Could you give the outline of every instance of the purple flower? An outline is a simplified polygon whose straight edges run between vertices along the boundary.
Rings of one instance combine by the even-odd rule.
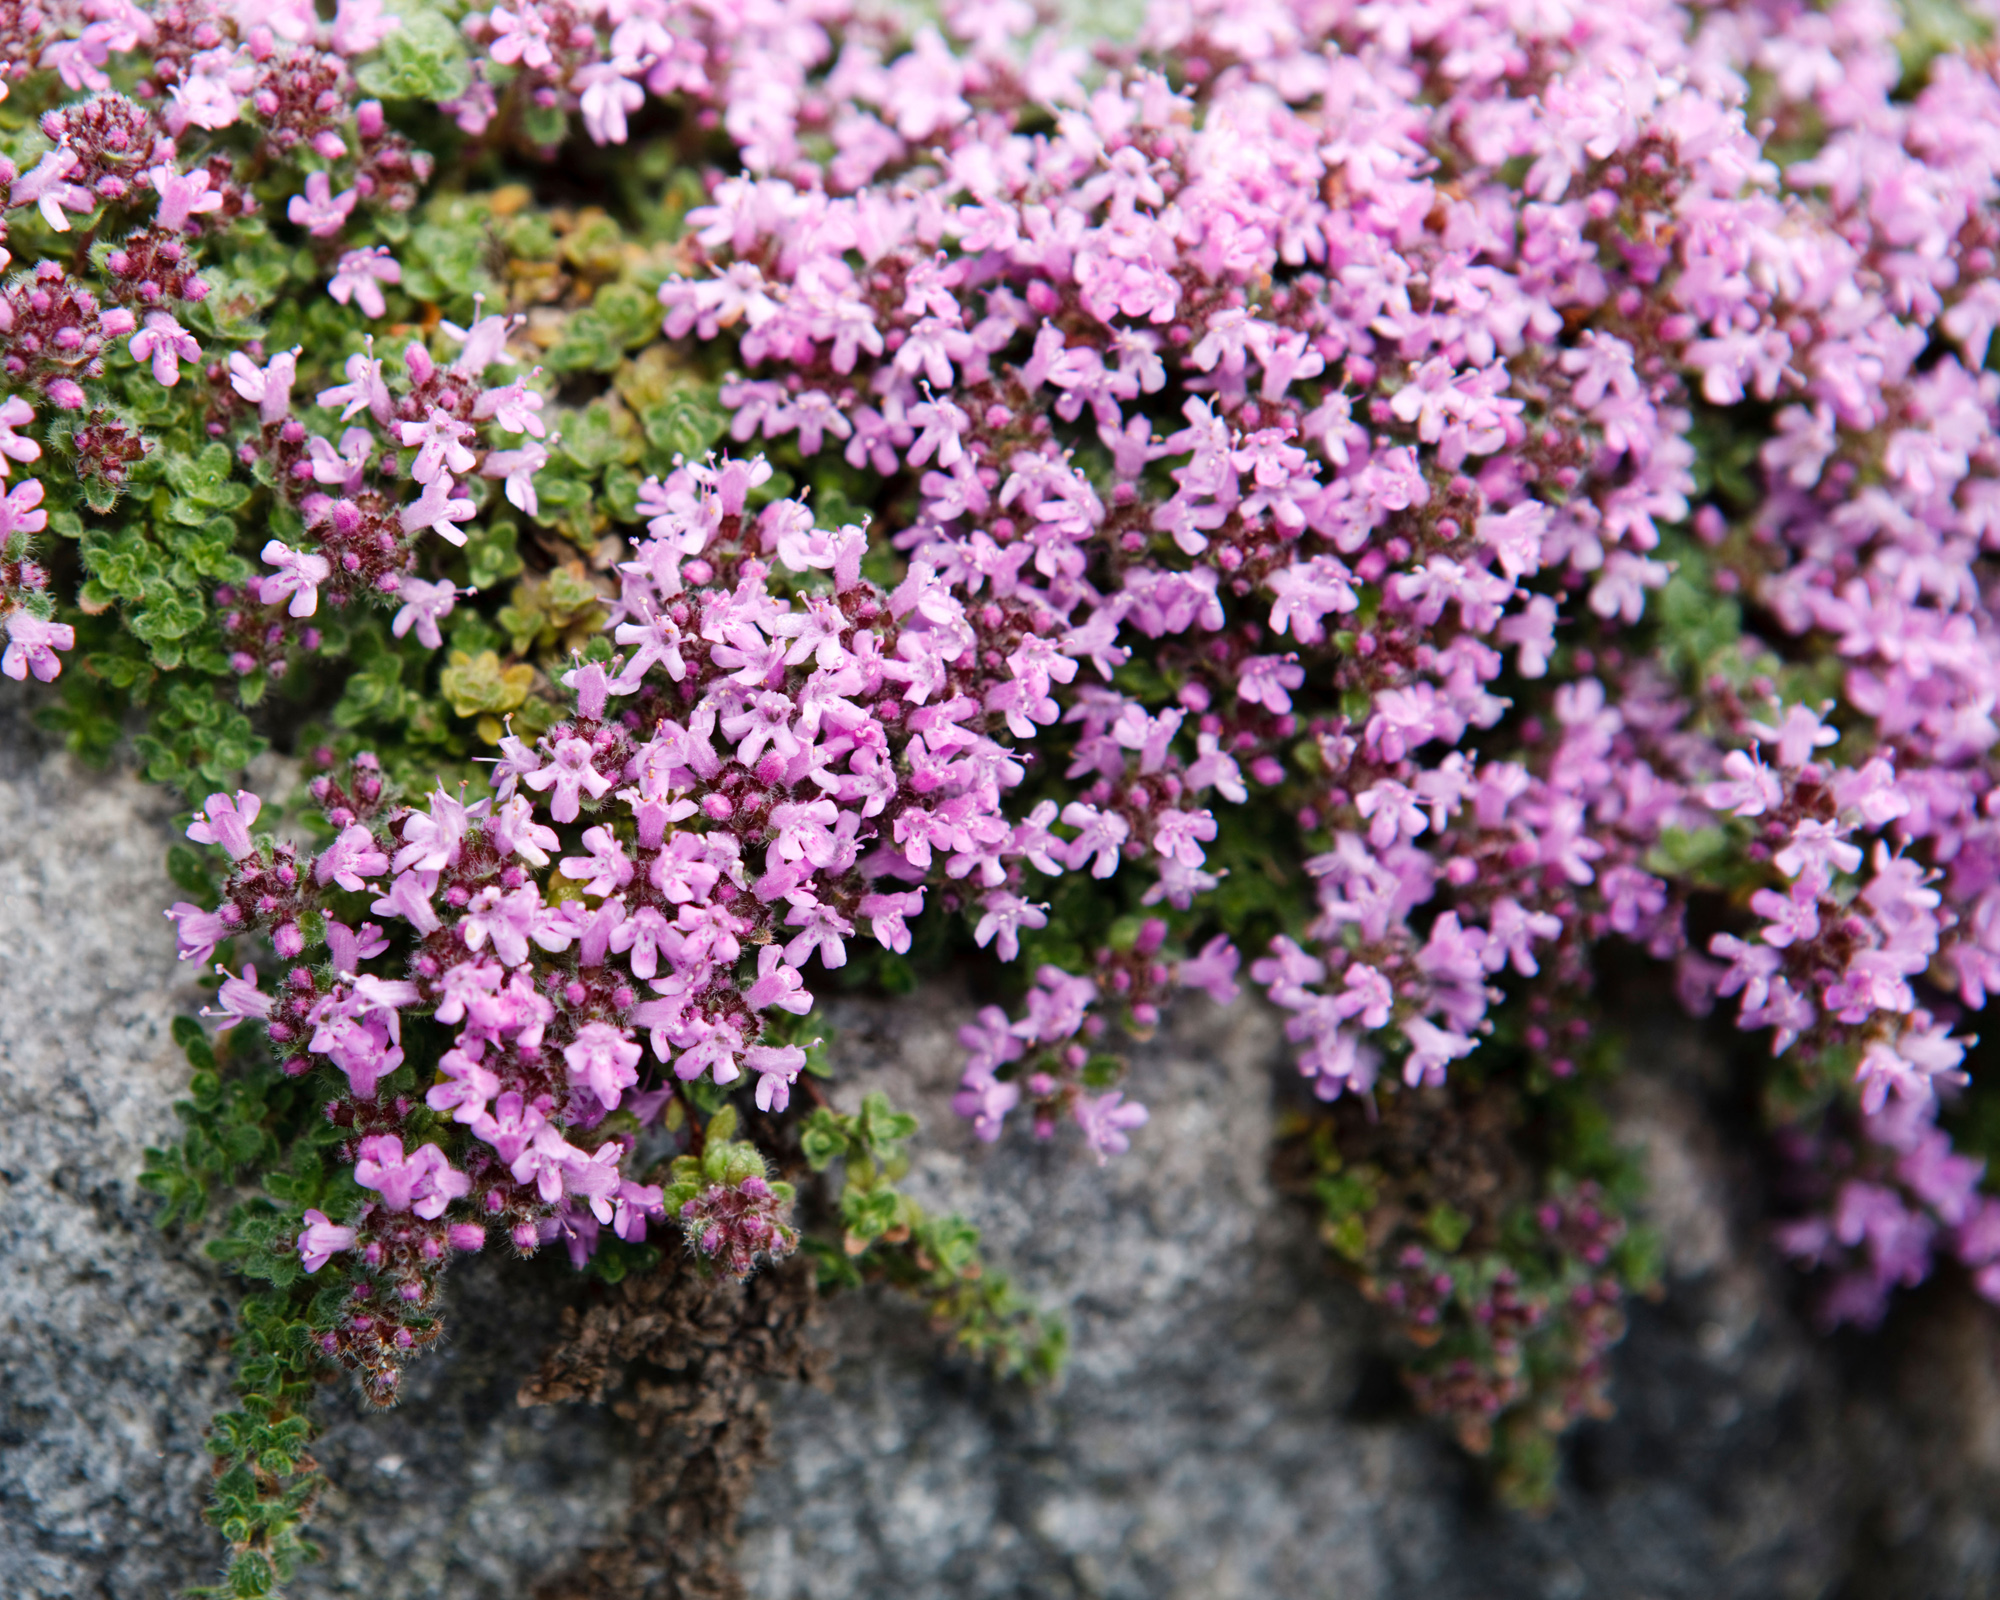
[[[406,1157],[401,1139],[394,1135],[376,1135],[361,1140],[354,1172],[356,1183],[379,1192],[384,1207],[391,1211],[409,1210],[427,1221],[441,1216],[451,1200],[468,1194],[472,1180],[452,1168],[437,1144],[428,1143]]]
[[[129,337],[128,348],[135,362],[150,360],[153,377],[161,386],[174,387],[179,379],[178,361],[199,361],[202,352],[199,344],[168,312],[148,311],[142,326]]]
[[[1110,1155],[1126,1151],[1129,1147],[1128,1131],[1146,1123],[1150,1117],[1147,1108],[1138,1102],[1124,1103],[1123,1091],[1113,1091],[1100,1096],[1078,1095],[1073,1106],[1073,1116],[1083,1132],[1087,1145],[1096,1155],[1100,1165],[1107,1164]]]
[[[601,798],[614,782],[595,769],[593,747],[585,740],[572,736],[557,741],[553,751],[553,761],[548,765],[521,774],[521,780],[538,792],[555,791],[550,804],[550,813],[556,822],[573,822],[580,813],[580,794],[586,792],[594,799]]]
[[[386,301],[382,291],[384,285],[398,285],[402,280],[401,268],[386,245],[343,252],[329,283],[329,293],[338,304],[347,305],[352,301],[369,318],[380,318],[386,314]]]
[[[456,497],[456,486],[448,474],[441,473],[424,484],[419,500],[403,508],[400,514],[401,525],[406,533],[414,533],[430,529],[457,547],[466,543],[466,534],[457,524],[473,516],[477,508],[471,500]]]
[[[262,559],[278,568],[277,572],[259,579],[259,598],[266,604],[275,604],[290,595],[289,615],[305,617],[316,614],[318,599],[318,585],[327,582],[333,569],[327,558],[316,553],[295,551],[278,539],[270,539],[262,550]]]
[[[160,197],[154,225],[167,233],[179,233],[195,217],[222,209],[225,199],[222,193],[211,189],[211,176],[208,171],[199,169],[183,174],[169,163],[148,169],[147,178]]]
[[[239,396],[259,405],[260,422],[267,426],[283,422],[290,414],[291,389],[295,378],[300,346],[289,351],[276,354],[261,368],[240,351],[231,355],[229,363],[232,387]]]
[[[452,613],[459,591],[448,581],[429,582],[410,574],[403,574],[396,594],[401,604],[391,623],[393,637],[401,638],[414,628],[419,642],[429,649],[439,649],[443,643],[438,624]]]
[[[354,893],[365,888],[364,878],[381,875],[389,870],[390,858],[377,845],[373,835],[365,825],[354,823],[345,828],[314,864],[314,879],[323,886],[333,882]]]
[[[328,237],[340,232],[356,203],[357,191],[351,188],[336,196],[332,193],[330,179],[324,171],[315,171],[308,176],[304,195],[294,195],[287,204],[287,217],[293,224],[304,227],[315,237]]]
[[[355,1229],[333,1224],[325,1214],[315,1209],[308,1209],[304,1214],[305,1227],[298,1237],[297,1245],[306,1273],[316,1273],[335,1254],[354,1248],[359,1238]]]
[[[233,903],[225,903],[218,911],[210,912],[185,902],[178,902],[164,914],[175,922],[178,959],[205,962],[212,956],[217,945],[239,931],[243,915]]]
[[[234,799],[222,793],[209,795],[203,809],[186,831],[186,836],[197,843],[221,846],[233,861],[240,861],[257,853],[248,831],[263,807],[260,797],[247,791],[238,791]]]
[[[617,1109],[623,1091],[637,1083],[637,1067],[642,1055],[641,1047],[621,1031],[602,1022],[591,1022],[578,1029],[575,1040],[562,1050],[571,1082],[585,1086],[606,1108]]]
[[[256,968],[246,964],[241,978],[234,977],[218,964],[216,971],[224,978],[218,990],[219,1009],[212,1011],[205,1006],[200,1014],[205,1017],[214,1016],[223,1020],[217,1034],[225,1033],[241,1022],[252,1019],[266,1020],[270,1017],[274,1004],[273,998],[264,994],[256,987]]]
[[[17,681],[24,680],[30,671],[42,682],[52,682],[61,672],[61,663],[56,652],[74,648],[75,636],[72,626],[43,619],[23,610],[15,610],[7,616],[8,645],[0,660],[0,672]]]

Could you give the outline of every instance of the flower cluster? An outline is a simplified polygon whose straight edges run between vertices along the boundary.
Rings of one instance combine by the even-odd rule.
[[[1983,359],[2000,105],[1988,76],[1953,61],[1893,120],[1864,118],[1849,75],[1818,110],[1848,132],[1781,174],[1747,128],[1723,20],[1683,42],[1658,14],[1594,20],[1564,33],[1558,87],[1529,96],[1527,63],[1557,40],[1522,34],[1519,70],[1469,73],[1451,47],[1368,13],[1317,35],[1277,10],[1240,40],[1216,12],[1155,21],[1156,43],[1196,53],[1226,36],[1238,67],[1197,88],[1140,73],[1076,95],[1049,135],[1015,132],[1030,92],[982,10],[952,18],[969,43],[951,70],[935,35],[885,70],[848,45],[830,74],[886,128],[924,124],[871,167],[754,150],[688,219],[704,268],[662,288],[669,336],[729,337],[755,375],[724,386],[734,431],[918,485],[898,547],[909,559],[893,649],[915,705],[948,699],[1068,756],[1063,795],[954,839],[951,872],[987,887],[979,930],[1007,956],[1043,874],[1140,872],[1146,901],[1186,910],[1216,887],[1214,807],[1275,786],[1294,796],[1320,915],[1253,965],[1322,1097],[1371,1090],[1387,1059],[1408,1086],[1435,1082],[1476,1047],[1504,978],[1581,989],[1589,942],[1616,933],[1663,959],[1684,955],[1686,884],[1655,871],[1662,837],[1724,817],[1763,820],[1743,848],[1783,876],[1749,904],[1772,921],[1748,941],[1718,934],[1726,975],[1687,960],[1689,985],[1715,980],[1784,1051],[1863,1039],[1862,1094],[1925,1097],[1962,1051],[1906,981],[1938,962],[1976,1006],[1985,956],[1949,924],[1978,925],[1992,686],[1983,597],[1963,565],[1989,534],[1997,380],[1944,355],[1917,371],[1930,327]],[[1670,578],[1662,530],[1690,519],[1695,405],[1733,406],[1751,395],[1788,406],[1763,457],[1781,486],[1738,531],[1706,505],[1695,530],[1738,553],[1783,627],[1829,634],[1845,661],[1848,765],[1811,761],[1843,733],[1817,712],[1681,684],[1615,642]],[[1023,1091],[1047,1105],[1055,1078],[1020,1061],[1023,1043],[1066,1039],[1093,979],[1043,973],[1024,1021],[972,1028],[963,1108],[990,1137]],[[928,866],[932,822],[891,807],[891,839],[913,871]],[[1923,858],[1962,862],[1942,918]],[[1886,41],[1837,39],[1881,85]],[[1094,1145],[1122,1112],[1074,1101]],[[1562,1042],[1535,1028],[1551,1071],[1571,1070]],[[1507,31],[1470,6],[1453,28]]]
[[[555,835],[529,822],[486,827],[487,802],[467,805],[438,793],[427,814],[389,806],[375,761],[356,759],[345,784],[324,776],[314,786],[335,835],[316,857],[250,832],[263,807],[255,794],[212,795],[188,835],[229,855],[230,873],[217,910],[181,903],[171,910],[184,960],[207,960],[221,941],[262,929],[284,966],[270,993],[259,987],[254,966],[223,978],[217,1012],[226,1027],[255,1018],[296,1076],[330,1063],[346,1087],[323,1107],[359,1189],[374,1192],[346,1225],[310,1210],[296,1247],[309,1273],[350,1250],[366,1265],[342,1322],[321,1337],[326,1353],[362,1370],[373,1398],[392,1399],[401,1361],[430,1331],[438,1276],[449,1250],[478,1250],[497,1226],[524,1252],[561,1237],[581,1262],[606,1224],[628,1239],[644,1239],[647,1217],[662,1214],[661,1191],[621,1174],[631,1137],[572,1145],[619,1107],[640,1052],[602,1018],[632,1005],[630,990],[607,990],[587,958],[569,983],[525,971],[527,936],[548,950],[566,951],[578,934],[559,917],[509,914],[536,891],[513,858],[533,860]],[[458,1030],[425,1097],[401,1091],[403,1011],[418,1007]],[[360,897],[394,869],[372,914],[407,922],[415,938],[403,978],[367,970],[392,947],[379,922],[340,919],[342,896]],[[474,1138],[456,1167],[427,1131],[448,1134],[456,1123]],[[433,895],[467,915],[447,930],[430,904]],[[662,1096],[640,1114],[657,1116]]]
[[[66,233],[104,242],[90,261],[45,259],[0,288],[0,374],[4,374],[0,451],[16,462],[38,460],[41,443],[22,429],[59,435],[97,510],[107,510],[154,445],[132,421],[164,422],[162,406],[118,389],[127,361],[172,392],[192,367],[209,435],[220,438],[249,406],[262,433],[238,452],[295,510],[304,549],[273,537],[264,547],[276,574],[224,586],[223,658],[237,675],[282,666],[287,620],[312,616],[321,586],[340,604],[362,591],[402,605],[436,603],[401,590],[416,579],[415,537],[430,530],[460,538],[449,518],[471,514],[439,460],[445,450],[453,472],[489,465],[516,499],[531,493],[540,448],[465,451],[483,422],[499,433],[524,431],[519,386],[483,387],[475,380],[500,355],[508,323],[488,318],[442,377],[419,347],[404,361],[408,393],[392,402],[373,358],[358,355],[324,405],[368,410],[388,434],[384,459],[372,473],[373,434],[349,427],[338,450],[292,415],[298,350],[266,357],[254,336],[225,352],[203,346],[207,328],[232,327],[240,301],[216,311],[199,259],[229,253],[245,222],[263,228],[256,180],[272,157],[319,162],[284,214],[315,239],[339,231],[362,198],[382,217],[410,207],[431,163],[388,126],[379,100],[361,98],[349,58],[376,48],[392,29],[386,21],[324,23],[299,6],[216,9],[201,5],[15,8],[8,73],[47,68],[71,95],[41,115],[32,162],[0,159],[0,240],[10,227],[45,249]],[[55,677],[72,634],[8,584],[0,600],[15,647],[6,670]],[[382,316],[381,283],[398,281],[398,264],[380,247],[343,254],[328,286],[336,299]],[[162,667],[179,665],[190,617],[141,628]],[[418,450],[413,497],[392,483],[406,432]],[[43,526],[21,498],[0,540]],[[235,575],[228,555],[209,550],[194,570]],[[352,176],[338,198],[329,190],[334,169]],[[305,629],[296,642],[316,649],[318,636]]]
[[[286,1268],[351,1285],[321,1344],[388,1399],[405,1356],[435,1337],[438,1273],[492,1235],[602,1266],[661,1231],[732,1275],[799,1244],[782,1157],[732,1136],[795,1115],[823,993],[978,949],[1013,971],[967,1026],[955,1106],[979,1141],[1025,1125],[1106,1161],[1155,1134],[1125,1052],[1185,989],[1229,1003],[1243,979],[1277,1009],[1319,1114],[1585,1094],[1607,1044],[1592,1005],[1611,940],[1772,1044],[1818,1208],[1786,1224],[1786,1248],[1836,1273],[1830,1313],[1868,1321],[1943,1250],[2000,1300],[2000,1209],[1953,1138],[1977,1066],[1972,1018],[2000,983],[2000,650],[1990,586],[2000,527],[2000,94],[1990,45],[1951,49],[1885,4],[1522,6],[1491,0],[1159,0],[1133,45],[1079,49],[1012,0],[953,0],[928,20],[844,1],[530,0],[478,9],[91,1],[0,9],[0,87],[40,98],[0,160],[0,217],[23,264],[0,288],[0,480],[0,672],[52,681],[79,640],[72,734],[108,744],[113,688],[152,706],[154,769],[207,799],[189,834],[230,859],[219,896],[172,911],[188,960],[255,936],[278,964],[223,976],[216,1013],[255,1024],[337,1130],[340,1180],[287,1215]],[[1565,1420],[1596,1409],[1634,1253],[1604,1171],[1544,1160],[1483,1210],[1464,1254],[1441,1177],[1413,1223],[1363,1183],[1344,1198],[1337,1245],[1420,1346],[1419,1398],[1479,1440],[1531,1409]],[[330,829],[314,851],[252,833],[261,803],[225,793],[270,684],[332,722],[313,791]],[[941,1301],[970,1281],[887,1181],[900,1141],[813,1107],[807,1164],[847,1163],[845,1244],[915,1238]],[[577,123],[576,154],[643,179],[627,220],[533,199]],[[413,127],[492,191],[438,184]],[[637,1169],[640,1144],[679,1155],[658,1185]],[[417,805],[391,780],[453,773]],[[484,741],[491,792],[458,785]]]

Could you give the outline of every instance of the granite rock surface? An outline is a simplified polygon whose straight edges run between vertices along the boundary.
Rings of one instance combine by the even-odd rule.
[[[1618,1108],[1623,1135],[1644,1149],[1673,1282],[1661,1304],[1640,1306],[1616,1359],[1617,1420],[1578,1430],[1556,1507],[1538,1520],[1496,1509],[1455,1447],[1408,1413],[1371,1313],[1328,1274],[1308,1217],[1274,1191],[1267,1159],[1283,1043],[1267,1014],[1192,1001],[1143,1055],[1137,1087],[1154,1112],[1129,1156],[1101,1169],[1065,1146],[975,1145],[948,1114],[953,1031],[971,1002],[950,984],[898,1005],[843,1003],[827,1012],[847,1100],[877,1086],[923,1114],[928,1134],[910,1181],[922,1200],[978,1222],[994,1259],[1070,1317],[1075,1358],[1058,1391],[1026,1396],[952,1359],[893,1296],[851,1295],[823,1308],[820,1334],[837,1357],[829,1388],[775,1394],[776,1449],[745,1514],[741,1569],[756,1600],[1033,1597],[1650,1600],[1919,1599],[2000,1594],[2000,1333],[1958,1284],[1907,1296],[1881,1335],[1820,1340],[1802,1322],[1797,1285],[1758,1244],[1754,1154],[1714,1131],[1730,1124],[1697,1034],[1652,1029]],[[205,1417],[226,1394],[231,1284],[188,1241],[158,1235],[136,1178],[145,1146],[171,1138],[184,1069],[166,1025],[199,998],[172,960],[165,803],[131,776],[78,770],[0,716],[0,1500],[0,1595],[28,1600],[164,1597],[213,1574],[220,1551],[200,1521]],[[483,1260],[454,1277],[455,1334],[417,1369],[396,1413],[366,1416],[350,1394],[330,1393],[321,1459],[335,1481],[317,1530],[327,1553],[297,1595],[516,1600],[614,1527],[629,1492],[633,1444],[623,1422],[588,1406],[521,1411],[513,1394],[549,1342],[572,1285],[559,1264]]]

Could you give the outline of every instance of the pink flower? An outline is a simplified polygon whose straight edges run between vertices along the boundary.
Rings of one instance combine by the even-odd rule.
[[[1071,869],[1080,868],[1087,860],[1092,862],[1092,877],[1099,879],[1109,878],[1116,871],[1122,847],[1130,832],[1129,826],[1123,818],[1113,813],[1100,813],[1097,808],[1082,802],[1070,802],[1064,809],[1060,819],[1063,824],[1080,830],[1077,838],[1069,842],[1065,849],[1065,863]]]
[[[1845,840],[1848,828],[1837,821],[1828,822],[1807,818],[1796,823],[1789,843],[1772,857],[1773,862],[1787,875],[1817,886],[1829,882],[1835,871],[1852,873],[1860,867],[1863,857],[1861,849]]]
[[[585,893],[594,897],[603,897],[614,893],[632,880],[635,868],[610,828],[599,826],[585,830],[581,841],[589,854],[583,857],[564,857],[559,865],[564,877],[581,882]]]
[[[1274,714],[1283,715],[1293,710],[1290,691],[1302,687],[1306,674],[1294,655],[1281,656],[1254,656],[1246,658],[1239,667],[1238,695],[1247,704],[1262,705]]]
[[[869,920],[871,933],[883,947],[899,954],[908,953],[912,939],[905,920],[922,911],[925,890],[917,889],[892,893],[876,893],[863,897],[857,909],[860,916]]]
[[[1723,769],[1728,781],[1710,783],[1702,791],[1703,802],[1712,808],[1746,818],[1760,816],[1783,801],[1784,785],[1753,753],[1736,750],[1725,756]]]
[[[334,1254],[353,1249],[359,1237],[355,1229],[333,1224],[325,1214],[315,1209],[307,1209],[302,1217],[307,1225],[298,1236],[297,1247],[307,1274],[316,1273]]]
[[[774,1006],[795,1015],[802,1015],[811,1010],[813,998],[796,969],[785,963],[782,947],[773,944],[764,946],[759,955],[757,978],[743,994],[744,1003],[756,1011]]]
[[[545,404],[543,396],[527,388],[524,381],[517,380],[509,384],[484,391],[475,404],[473,415],[477,419],[492,419],[503,431],[518,434],[524,432],[538,438],[546,436],[546,426],[538,414]]]
[[[288,203],[287,217],[293,224],[304,227],[315,237],[331,237],[343,228],[356,203],[357,191],[351,188],[336,196],[332,194],[329,176],[323,171],[316,171],[308,175],[305,194],[293,196]]]
[[[147,178],[160,197],[154,225],[169,233],[181,232],[193,218],[222,209],[225,199],[223,193],[211,189],[211,174],[203,168],[183,174],[169,163],[148,169]]]
[[[403,508],[399,518],[404,531],[411,534],[430,528],[455,546],[464,546],[467,536],[456,524],[472,517],[477,509],[472,500],[456,497],[456,487],[448,475],[441,473],[425,484],[417,502]]]
[[[549,460],[548,453],[541,444],[531,441],[516,449],[489,451],[481,468],[481,475],[503,480],[504,493],[509,503],[532,517],[538,512],[538,504],[533,477]]]
[[[623,74],[633,67],[620,61],[591,63],[581,68],[571,78],[572,87],[580,91],[579,103],[588,135],[597,144],[623,144],[627,138],[627,117],[645,103],[645,90]]]
[[[426,1092],[426,1105],[436,1112],[452,1111],[454,1122],[469,1125],[478,1123],[486,1117],[488,1106],[500,1089],[500,1081],[496,1074],[469,1057],[463,1050],[448,1050],[440,1057],[439,1070],[445,1077]]]
[[[511,892],[494,885],[480,890],[468,903],[459,928],[468,948],[477,951],[490,942],[496,958],[506,967],[519,967],[528,960],[528,938],[536,931],[542,910],[539,892],[532,881]]]
[[[352,892],[360,892],[365,886],[363,879],[383,874],[389,870],[389,857],[376,844],[373,835],[364,824],[354,823],[345,828],[315,862],[314,877],[320,885],[335,883]]]
[[[1228,1005],[1236,999],[1240,992],[1235,976],[1241,961],[1241,955],[1227,936],[1218,935],[1209,941],[1197,955],[1181,961],[1175,969],[1175,982],[1184,987],[1202,989],[1217,1005]]]
[[[452,1168],[437,1144],[428,1143],[406,1157],[400,1137],[393,1135],[377,1135],[362,1139],[354,1172],[357,1184],[380,1192],[383,1206],[390,1211],[412,1210],[418,1217],[432,1221],[442,1214],[450,1201],[469,1193],[471,1179]]]
[[[521,775],[521,780],[538,792],[555,791],[549,812],[556,822],[566,823],[575,821],[580,811],[580,793],[587,793],[595,800],[612,787],[613,780],[595,769],[593,745],[582,739],[572,736],[558,741],[553,750],[553,759],[549,764]]]
[[[34,439],[20,436],[14,431],[33,421],[35,413],[31,405],[18,396],[9,396],[0,406],[0,479],[9,474],[8,461],[26,463],[39,460],[42,447]]]
[[[233,903],[226,903],[216,911],[211,912],[186,902],[178,902],[163,914],[175,922],[178,960],[207,961],[219,943],[241,930],[242,914]]]
[[[75,640],[73,626],[39,618],[23,610],[15,610],[7,616],[8,645],[0,660],[0,672],[17,681],[24,680],[30,671],[42,682],[52,682],[61,672],[61,663],[56,653],[73,648]]]
[[[186,831],[186,837],[198,843],[221,846],[234,862],[256,854],[256,848],[248,830],[262,810],[262,801],[256,794],[238,790],[233,801],[228,795],[219,793],[208,796],[203,809]]]
[[[602,1022],[590,1022],[579,1029],[575,1041],[564,1047],[563,1054],[571,1082],[583,1085],[608,1109],[617,1109],[623,1091],[637,1083],[637,1067],[642,1055],[642,1047],[620,1030]]]
[[[1129,1147],[1128,1131],[1141,1126],[1149,1120],[1148,1108],[1136,1102],[1124,1103],[1123,1091],[1113,1091],[1097,1097],[1079,1095],[1074,1103],[1073,1116],[1084,1134],[1087,1145],[1096,1155],[1100,1166],[1107,1163],[1110,1155],[1126,1151]]]
[[[1208,810],[1188,811],[1175,809],[1163,812],[1157,820],[1152,848],[1160,855],[1188,867],[1200,867],[1206,858],[1200,845],[1217,837],[1217,823]]]
[[[487,23],[494,36],[488,51],[491,60],[506,65],[519,64],[536,71],[549,67],[554,58],[549,47],[550,29],[548,20],[534,0],[521,0],[517,11],[497,6],[487,15]]]
[[[36,204],[49,227],[58,232],[69,232],[70,225],[66,210],[85,215],[95,209],[96,200],[89,190],[69,181],[67,176],[79,166],[80,158],[75,150],[63,147],[45,153],[34,168],[15,179],[9,192],[8,206]]]
[[[269,1019],[275,1002],[272,997],[264,994],[257,988],[255,966],[245,965],[241,979],[231,975],[219,964],[215,970],[224,978],[218,989],[219,1008],[212,1011],[204,1005],[201,1015],[223,1019],[217,1034],[225,1033],[241,1022],[252,1019],[262,1020]]]
[[[232,354],[229,363],[232,387],[238,395],[259,405],[260,421],[267,426],[283,422],[289,414],[291,389],[295,378],[300,346],[289,351],[276,354],[261,368],[240,352]]]
[[[391,623],[392,636],[402,638],[414,628],[419,642],[429,649],[438,649],[443,645],[438,623],[453,612],[458,591],[449,581],[429,582],[406,573],[400,580],[397,596],[401,604]]]
[[[339,0],[332,28],[332,45],[337,54],[353,59],[373,50],[394,31],[400,20],[396,14],[385,12],[383,0]]]
[[[264,547],[261,558],[280,570],[260,579],[259,598],[266,604],[274,604],[290,595],[289,613],[293,618],[315,615],[318,599],[317,586],[330,578],[332,568],[327,558],[316,553],[294,551],[280,540],[272,539]]]
[[[984,1142],[992,1143],[999,1137],[1006,1115],[1019,1103],[1021,1091],[1018,1084],[989,1077],[974,1078],[969,1072],[964,1085],[954,1096],[953,1109],[957,1114],[972,1120],[976,1136]]]
[[[379,318],[386,314],[386,301],[382,291],[384,285],[398,285],[402,280],[401,268],[386,245],[345,252],[340,257],[328,286],[330,295],[339,305],[354,303],[369,318]]]
[[[1018,895],[1004,891],[994,891],[984,896],[982,915],[975,929],[975,943],[982,948],[992,943],[1001,961],[1013,961],[1019,954],[1018,929],[1040,929],[1047,925],[1047,906],[1031,904]]]
[[[744,1064],[759,1075],[755,1097],[758,1108],[770,1114],[787,1110],[791,1089],[806,1062],[806,1050],[797,1046],[753,1046],[744,1053]]]
[[[150,360],[154,380],[166,388],[176,386],[179,375],[178,361],[199,361],[201,354],[200,344],[180,326],[174,317],[163,311],[148,311],[141,328],[132,334],[128,342],[129,351],[135,361]]]

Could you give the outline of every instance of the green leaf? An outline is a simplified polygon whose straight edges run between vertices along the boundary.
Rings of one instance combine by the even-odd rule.
[[[705,385],[680,388],[642,412],[640,419],[647,439],[661,451],[696,460],[720,440],[728,424],[728,415],[721,407],[714,390]]]
[[[464,551],[470,586],[477,590],[484,590],[523,571],[523,562],[518,549],[518,535],[514,525],[503,520],[496,520],[487,526],[468,529],[468,541]]]
[[[846,1155],[850,1145],[847,1119],[826,1107],[816,1107],[809,1116],[800,1134],[802,1152],[814,1172],[824,1171],[833,1161]]]
[[[171,1025],[172,1036],[191,1064],[199,1071],[213,1073],[218,1067],[211,1042],[198,1020],[185,1016],[175,1017]]]
[[[402,26],[386,35],[379,58],[361,65],[355,76],[365,93],[384,98],[402,98],[441,102],[458,98],[471,84],[471,70],[459,31],[441,14],[425,9],[405,13]]]
[[[1427,1215],[1424,1222],[1425,1229],[1439,1249],[1447,1253],[1455,1252],[1464,1240],[1472,1225],[1472,1217],[1441,1201]]]
[[[214,883],[209,870],[208,858],[187,844],[178,842],[169,848],[167,858],[168,873],[176,885],[189,893],[206,899],[215,893]]]

